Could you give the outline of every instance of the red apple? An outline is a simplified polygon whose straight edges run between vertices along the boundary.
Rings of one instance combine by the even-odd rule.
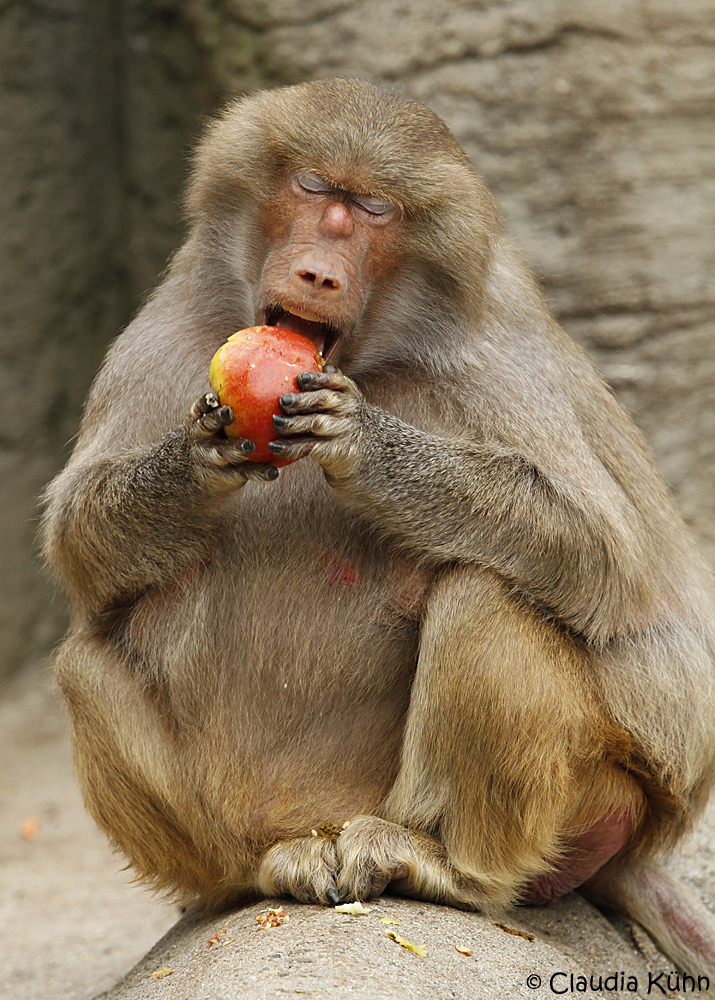
[[[272,418],[274,414],[280,414],[279,397],[284,394],[299,391],[296,379],[301,372],[322,370],[323,360],[316,345],[306,337],[290,330],[272,326],[258,326],[242,330],[232,335],[212,358],[209,375],[211,387],[218,395],[222,405],[228,405],[234,412],[234,421],[224,429],[228,437],[249,439],[257,445],[249,460],[281,466],[287,464],[294,459],[279,458],[268,450],[267,444],[279,437],[274,428]]]

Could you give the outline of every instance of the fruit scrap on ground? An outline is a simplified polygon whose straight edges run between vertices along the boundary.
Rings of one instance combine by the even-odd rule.
[[[256,916],[256,920],[258,923],[257,931],[274,927],[278,927],[287,923],[290,919],[288,914],[283,909],[268,909],[267,913]]]
[[[395,931],[386,930],[386,935],[402,947],[411,951],[421,957],[425,957],[426,953],[426,947],[423,945],[416,945],[399,936]]]
[[[367,908],[359,901],[348,903],[334,906],[334,910],[338,912],[356,916],[359,915],[366,915],[371,911]]]
[[[503,923],[495,923],[496,926],[509,934],[521,937],[529,941],[534,941],[535,939],[534,935],[525,932],[518,929],[511,928]]]
[[[167,967],[163,967],[158,969],[151,973],[151,978],[157,981],[162,978],[169,975],[173,974],[173,970]]]

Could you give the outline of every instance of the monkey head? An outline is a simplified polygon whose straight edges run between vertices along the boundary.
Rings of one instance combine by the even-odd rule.
[[[187,205],[197,233],[231,271],[226,280],[239,280],[250,308],[243,324],[281,325],[310,337],[329,361],[354,373],[411,353],[415,361],[424,353],[418,339],[427,331],[447,339],[459,328],[459,316],[474,316],[499,220],[496,206],[453,136],[437,116],[418,103],[360,81],[329,79],[240,99],[214,124],[198,151]]]

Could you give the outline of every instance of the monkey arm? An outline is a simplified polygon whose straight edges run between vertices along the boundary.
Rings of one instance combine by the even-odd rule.
[[[183,426],[173,428],[157,443],[126,454],[92,460],[76,456],[64,472],[53,481],[46,493],[47,510],[43,528],[45,558],[65,580],[74,596],[92,613],[107,612],[117,605],[129,603],[150,588],[177,579],[189,566],[206,557],[220,520],[236,489],[249,480],[273,480],[279,475],[275,467],[245,462],[254,445],[241,439],[228,440],[215,437],[216,432],[234,418],[229,408],[220,406],[214,392],[197,398]]]
[[[282,397],[281,406],[291,416],[275,418],[279,433],[290,436],[270,447],[279,455],[311,455],[321,463],[331,484],[381,532],[422,559],[443,564],[458,562],[485,564],[574,631],[596,644],[644,627],[654,618],[659,583],[653,577],[654,555],[641,514],[593,454],[580,457],[590,465],[572,476],[557,467],[548,467],[516,448],[496,443],[440,437],[414,427],[364,399],[352,382],[341,374],[329,372],[324,375],[299,377],[304,393]]]

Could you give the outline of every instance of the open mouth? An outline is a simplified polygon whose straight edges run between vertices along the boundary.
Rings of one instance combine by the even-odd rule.
[[[264,325],[279,327],[301,334],[311,340],[317,347],[326,363],[334,352],[341,338],[341,332],[336,328],[316,315],[297,310],[289,311],[280,306],[269,306],[265,312]]]

